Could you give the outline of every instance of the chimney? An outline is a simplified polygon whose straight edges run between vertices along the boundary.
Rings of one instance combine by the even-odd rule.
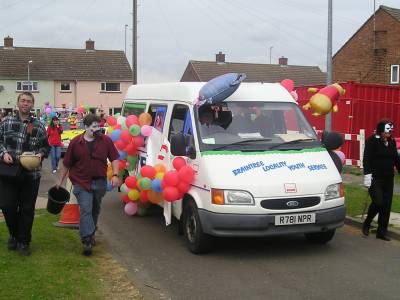
[[[287,58],[283,56],[279,58],[279,65],[282,66],[286,66],[288,63],[288,58]]]
[[[13,38],[12,38],[9,36],[8,36],[4,38],[4,48],[12,49],[13,47]]]
[[[218,64],[222,64],[225,63],[225,54],[220,51],[218,52],[220,53],[216,54],[216,61]]]
[[[94,48],[94,41],[93,41],[89,38],[90,39],[86,41],[86,49],[87,53],[88,51],[92,51],[96,50]]]

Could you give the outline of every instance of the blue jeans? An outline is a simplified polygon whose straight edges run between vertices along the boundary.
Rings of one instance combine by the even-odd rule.
[[[61,156],[61,147],[57,146],[51,146],[51,151],[50,151],[52,167],[52,170],[56,170],[58,166],[59,161]]]
[[[100,212],[101,201],[106,192],[106,179],[98,179],[92,180],[90,192],[78,185],[73,185],[73,192],[77,199],[78,203],[80,206],[80,222],[79,227],[81,240],[86,241],[92,237],[95,233],[98,220]]]

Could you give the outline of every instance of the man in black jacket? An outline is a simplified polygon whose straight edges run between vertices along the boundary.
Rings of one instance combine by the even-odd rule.
[[[387,236],[387,229],[389,221],[391,207],[393,194],[394,178],[394,166],[399,172],[400,168],[400,161],[395,142],[392,137],[393,127],[393,123],[389,120],[382,120],[377,124],[376,133],[367,139],[365,145],[363,162],[364,170],[364,186],[368,187],[372,202],[368,210],[368,214],[363,225],[362,231],[365,236],[368,236],[371,223],[374,217],[378,214],[378,228],[376,238],[387,241],[391,240]]]

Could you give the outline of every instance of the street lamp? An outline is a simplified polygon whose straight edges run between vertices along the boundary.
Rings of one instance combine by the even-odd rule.
[[[270,62],[269,62],[271,65],[272,61],[272,52],[273,46],[270,46],[269,49],[269,58]]]
[[[30,60],[28,62],[28,89],[31,90],[30,77],[30,64],[34,61]]]
[[[124,50],[125,48],[124,52],[126,56],[126,33],[128,26],[129,25],[125,24],[125,36],[124,34],[125,37],[124,42],[125,40],[124,45]]]

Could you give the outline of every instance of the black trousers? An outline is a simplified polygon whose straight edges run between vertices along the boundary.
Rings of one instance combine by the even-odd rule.
[[[1,180],[2,190],[3,196],[7,198],[2,205],[2,210],[10,235],[16,238],[19,243],[29,244],[31,240],[31,234],[35,211],[35,205],[38,193],[40,182],[40,178],[37,179],[24,175],[15,180]]]
[[[378,229],[377,234],[385,235],[386,234],[389,221],[392,202],[394,182],[394,177],[389,177],[387,178],[381,178],[377,179],[373,178],[371,186],[369,189],[369,193],[371,197],[372,202],[369,207],[367,217],[364,224],[370,225],[374,217],[378,214]]]

